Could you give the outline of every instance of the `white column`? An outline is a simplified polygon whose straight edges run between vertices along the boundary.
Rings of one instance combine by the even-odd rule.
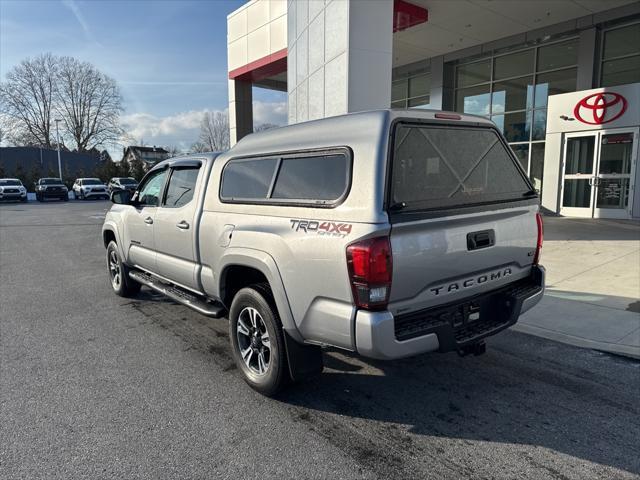
[[[389,107],[391,90],[393,15],[393,0],[366,1],[356,0],[293,0],[288,3],[287,17],[289,123],[293,123],[358,111]]]

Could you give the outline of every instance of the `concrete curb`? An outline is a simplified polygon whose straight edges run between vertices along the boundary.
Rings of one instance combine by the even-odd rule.
[[[640,360],[640,347],[597,341],[589,339],[566,334],[548,329],[523,323],[518,323],[512,327],[513,330],[532,335],[583,348],[587,348],[629,357],[635,359]]]

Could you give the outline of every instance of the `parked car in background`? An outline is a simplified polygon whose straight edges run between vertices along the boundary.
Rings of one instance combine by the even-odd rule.
[[[0,178],[0,201],[18,201],[27,202],[27,190],[19,179],[7,178]]]
[[[60,178],[40,178],[35,184],[36,199],[41,202],[49,198],[55,198],[64,201],[68,201],[68,189]]]
[[[98,178],[77,178],[72,187],[76,199],[84,200],[94,198],[109,199],[109,194],[107,190],[107,186]]]
[[[128,190],[131,194],[137,189],[138,185],[138,181],[131,177],[115,177],[111,178],[107,186],[109,195],[115,191]]]
[[[543,234],[538,195],[496,125],[483,117],[421,110],[383,110],[334,117],[252,134],[242,139],[228,152],[170,159],[153,166],[132,198],[125,190],[111,195],[115,204],[106,216],[102,235],[113,292],[121,296],[135,295],[143,284],[210,317],[228,314],[231,352],[248,385],[267,395],[275,394],[290,379],[297,380],[322,370],[321,344],[353,351],[366,357],[391,360],[433,351],[480,355],[485,349],[484,339],[511,326],[543,297],[545,270],[539,263]]]

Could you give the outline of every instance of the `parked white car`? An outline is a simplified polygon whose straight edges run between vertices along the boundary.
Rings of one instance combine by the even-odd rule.
[[[80,178],[75,180],[72,189],[76,199],[84,200],[94,198],[109,199],[109,194],[107,190],[107,186],[98,178]]]
[[[0,201],[18,201],[27,202],[27,191],[20,180],[12,178],[0,178]]]

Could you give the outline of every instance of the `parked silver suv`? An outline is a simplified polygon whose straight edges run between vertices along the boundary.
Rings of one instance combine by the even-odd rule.
[[[107,187],[99,178],[77,178],[72,187],[73,192],[76,199],[84,200],[94,198],[109,199],[109,194],[107,191]]]
[[[19,179],[9,178],[0,178],[0,201],[16,201],[27,202],[27,190]]]
[[[247,383],[267,396],[276,393],[289,379],[298,380],[322,370],[321,346],[329,345],[379,359],[395,359],[432,351],[484,352],[484,339],[516,323],[518,316],[541,300],[544,288],[544,269],[538,264],[543,237],[538,196],[496,126],[485,118],[444,112],[384,110],[347,115],[293,125],[248,136],[226,153],[169,159],[149,170],[132,197],[125,191],[113,193],[114,206],[107,215],[102,229],[110,280],[116,295],[134,295],[144,284],[210,317],[228,315],[232,353]]]

